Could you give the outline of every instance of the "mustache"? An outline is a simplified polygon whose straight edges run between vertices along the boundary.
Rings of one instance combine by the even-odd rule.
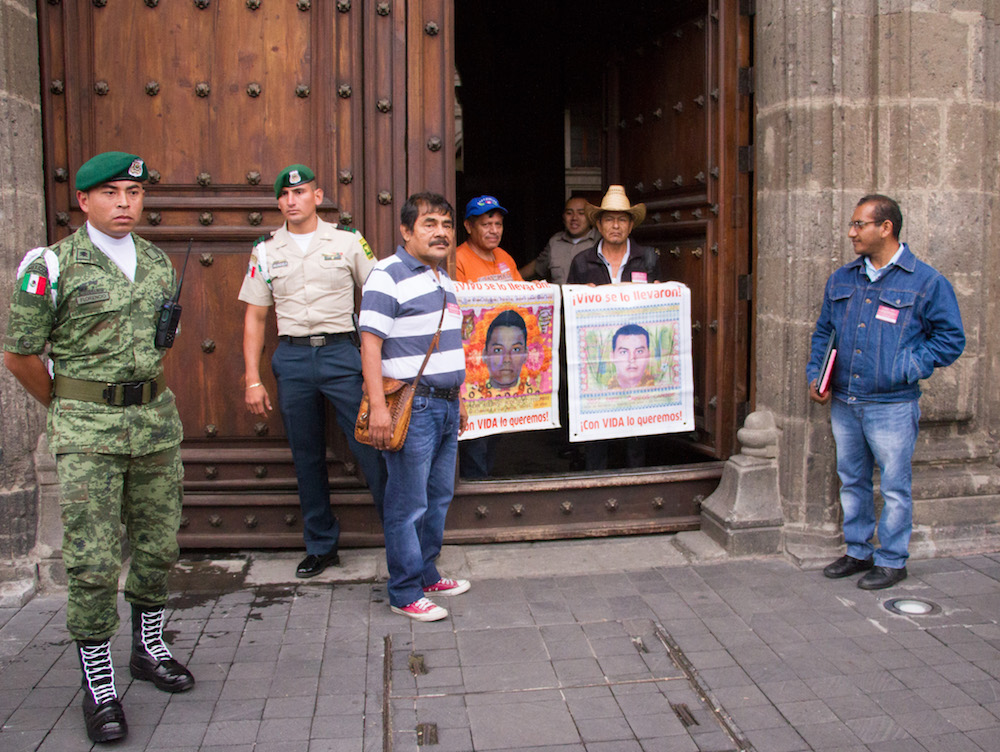
[[[440,236],[433,238],[429,241],[429,245],[433,246],[436,245],[449,245],[449,241],[447,237],[443,236]]]

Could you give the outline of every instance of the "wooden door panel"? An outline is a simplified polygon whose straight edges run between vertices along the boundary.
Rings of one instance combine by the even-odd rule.
[[[665,242],[658,247],[661,269],[666,280],[682,281],[693,290],[704,291],[707,286],[706,275],[707,257],[707,237],[703,234],[690,237],[680,237]],[[706,369],[711,322],[708,302],[704,294],[692,295],[691,307],[693,375],[694,381],[694,399],[697,430],[707,435],[714,434],[714,426],[706,425],[704,407],[709,399]]]
[[[144,157],[151,172],[139,234],[162,246],[180,271],[189,238],[194,241],[181,302],[185,310],[176,344],[164,361],[166,379],[175,393],[185,430],[184,458],[193,460],[189,481],[226,488],[244,482],[250,490],[295,486],[281,418],[276,410],[264,421],[247,413],[243,400],[242,328],[245,305],[237,300],[253,240],[283,222],[270,186],[277,172],[289,163],[304,162],[315,169],[326,194],[322,216],[329,221],[349,220],[364,226],[363,105],[365,97],[361,43],[364,14],[376,17],[374,3],[358,3],[342,12],[332,3],[314,3],[302,10],[293,2],[264,2],[255,10],[243,2],[210,3],[202,10],[193,3],[113,3],[103,7],[84,3],[39,4],[43,74],[50,80],[44,101],[50,241],[66,236],[85,220],[76,202],[72,177],[85,159],[106,149],[132,151]],[[338,428],[330,421],[329,439],[330,475],[357,490],[357,469]],[[261,372],[276,407],[278,397],[268,363],[277,341],[271,313]]]
[[[749,141],[749,120],[731,115],[746,106],[746,96],[737,91],[738,31],[749,33],[736,4],[709,0],[691,17],[638,38],[632,49],[624,49],[610,69],[609,124],[609,175],[624,186],[632,200],[646,202],[648,220],[633,233],[637,240],[657,247],[666,278],[686,283],[692,289],[692,309],[696,428],[691,440],[712,456],[724,459],[736,449],[735,433],[747,399],[748,346],[747,301],[738,299],[739,275],[748,273],[750,253],[746,201],[750,179],[736,170],[738,148]]]
[[[675,26],[654,38],[653,42],[636,47],[624,62],[620,79],[621,109],[618,121],[621,158],[620,169],[629,193],[637,193],[642,199],[672,196],[704,196],[710,167],[708,163],[708,111],[706,104],[710,98],[705,85],[707,70],[705,21],[702,17]]]
[[[181,301],[183,308],[180,330],[174,347],[163,362],[168,383],[178,396],[178,405],[188,439],[213,438],[221,442],[242,437],[266,437],[281,439],[284,435],[280,417],[273,412],[266,421],[251,415],[242,404],[243,390],[242,330],[245,307],[236,297],[245,274],[249,253],[239,244],[232,244],[230,252],[217,247],[209,253],[196,248],[188,265]],[[261,374],[272,398],[276,402],[276,390],[268,363],[277,341],[273,310],[269,315],[269,323]],[[170,254],[175,267],[180,270],[184,262],[184,250],[179,246]],[[258,430],[257,425],[262,422],[266,429]]]
[[[211,3],[202,11],[194,3],[124,4],[98,8],[88,3],[40,4],[44,65],[64,84],[58,94],[51,90],[46,98],[47,160],[70,179],[50,179],[48,187],[57,211],[66,215],[53,232],[57,238],[82,222],[70,180],[81,163],[100,150],[130,150],[143,156],[152,171],[149,208],[160,214],[138,231],[156,242],[196,231],[207,239],[252,240],[265,227],[281,223],[270,187],[276,172],[291,162],[305,162],[316,170],[331,206],[363,227],[364,202],[353,194],[363,190],[361,126],[361,10],[343,13],[327,3],[314,3],[306,12],[284,3],[263,3],[254,11],[244,3]]]

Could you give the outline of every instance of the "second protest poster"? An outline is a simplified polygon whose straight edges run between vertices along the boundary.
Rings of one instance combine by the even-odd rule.
[[[657,284],[611,285],[599,286],[563,285],[562,290],[566,326],[567,370],[569,386],[569,439],[574,442],[687,431],[694,430],[692,349],[691,344],[690,289],[681,283],[670,282]]]

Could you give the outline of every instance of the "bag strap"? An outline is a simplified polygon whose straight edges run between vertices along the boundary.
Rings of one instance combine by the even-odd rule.
[[[415,390],[432,353],[437,346],[440,337],[443,320],[447,305],[447,292],[442,288],[444,296],[440,320],[436,331],[416,377],[415,378],[412,385]]]

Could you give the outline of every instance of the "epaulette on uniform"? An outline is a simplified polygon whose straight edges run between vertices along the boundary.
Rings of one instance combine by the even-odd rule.
[[[337,223],[334,225],[337,229],[351,232],[356,234],[360,234],[359,230],[353,226]]]

